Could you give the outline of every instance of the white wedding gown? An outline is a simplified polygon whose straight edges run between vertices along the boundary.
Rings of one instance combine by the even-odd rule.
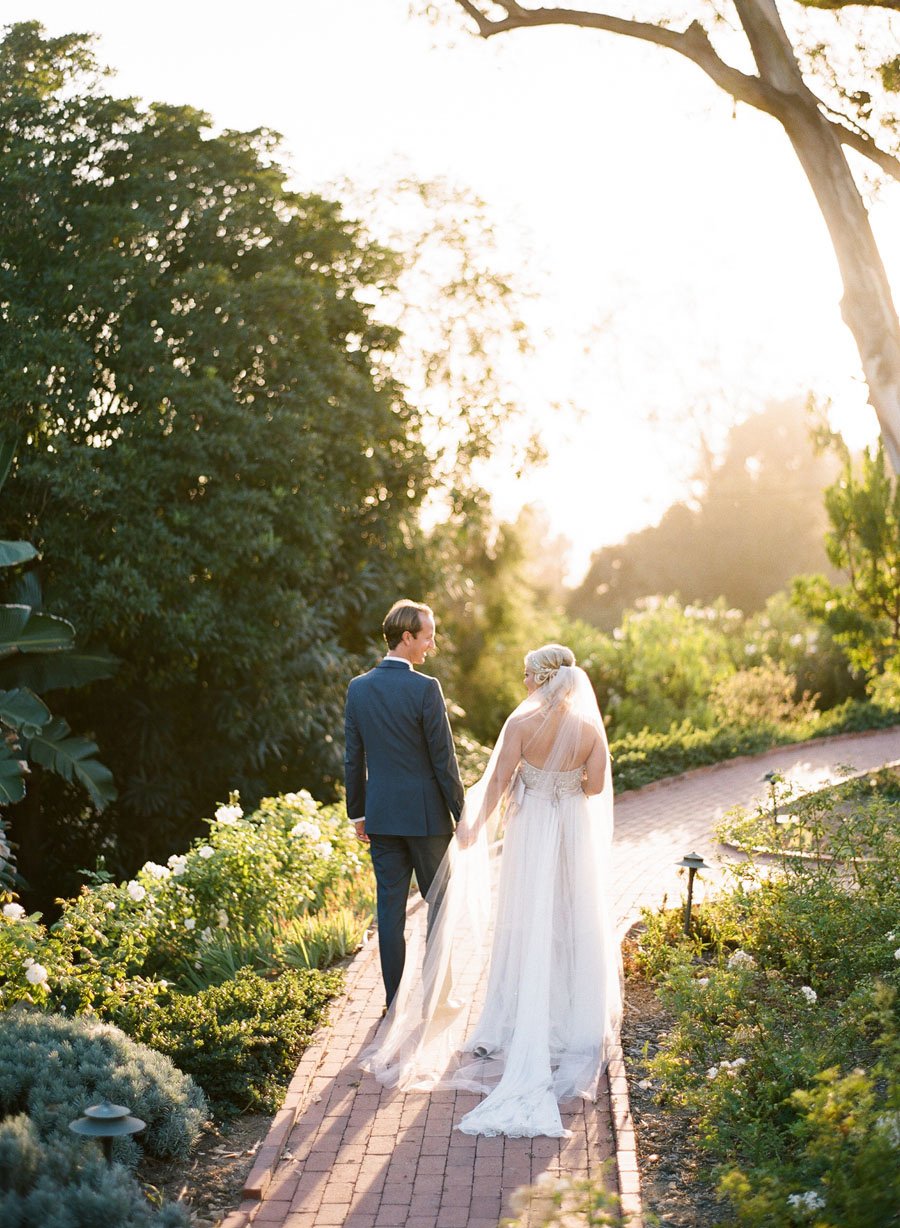
[[[583,766],[568,770],[540,769],[522,759],[500,806],[505,827],[501,844],[487,825],[472,848],[449,847],[445,875],[439,875],[428,898],[436,914],[423,960],[411,944],[401,988],[371,1048],[363,1054],[362,1064],[386,1085],[411,1090],[453,1087],[486,1093],[486,1098],[456,1124],[466,1134],[565,1137],[559,1103],[577,1098],[593,1099],[621,1018],[620,956],[608,908],[612,806],[610,771],[602,794],[588,798],[582,789]],[[573,685],[570,703],[583,727],[580,705],[597,707],[585,675],[574,667],[567,667],[579,685]],[[481,1017],[466,1029],[464,1004],[472,1000],[487,976]],[[465,805],[483,806],[491,764],[480,785],[471,790]],[[558,752],[549,762],[563,762],[571,738],[558,740]]]

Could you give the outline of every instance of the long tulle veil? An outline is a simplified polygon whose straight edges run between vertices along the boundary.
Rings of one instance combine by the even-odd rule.
[[[608,910],[613,811],[612,776],[605,730],[589,679],[578,666],[564,666],[516,708],[505,723],[482,778],[468,791],[458,830],[466,839],[452,841],[428,894],[429,925],[424,950],[420,932],[410,938],[401,986],[371,1045],[362,1055],[361,1064],[384,1084],[407,1090],[430,1090],[451,1085],[484,1088],[473,1074],[472,1054],[466,1051],[469,1006],[484,976],[491,953],[492,921],[503,846],[502,832],[524,800],[524,783],[521,765],[507,780],[499,778],[498,764],[510,760],[502,754],[512,730],[528,729],[528,744],[543,744],[541,769],[547,773],[570,771],[577,765],[587,726],[601,737],[607,761],[602,792],[586,799],[584,829],[578,833],[582,882],[600,914],[591,918],[597,934],[597,961],[590,974],[591,1014],[596,1016],[596,1037],[565,1092],[592,1098],[621,1018],[620,956]]]

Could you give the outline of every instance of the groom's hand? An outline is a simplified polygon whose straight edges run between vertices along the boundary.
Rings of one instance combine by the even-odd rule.
[[[357,839],[364,843],[369,843],[369,838],[365,832],[365,819],[361,819],[354,822],[355,831]]]

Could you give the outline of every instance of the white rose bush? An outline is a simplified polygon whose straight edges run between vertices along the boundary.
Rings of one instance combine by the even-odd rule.
[[[371,920],[374,890],[370,867],[359,855],[352,831],[337,806],[321,807],[306,790],[264,800],[254,812],[246,816],[235,795],[217,808],[206,833],[186,851],[173,853],[165,863],[149,860],[132,878],[120,884],[98,881],[64,903],[61,918],[48,928],[37,914],[29,917],[12,892],[0,893],[0,1010],[22,1001],[47,1009],[65,1008],[71,1015],[90,1011],[106,1016],[134,997],[166,991],[163,982],[191,991],[226,980],[245,964],[262,971],[322,966],[358,947]]]
[[[672,1021],[653,1056],[638,1062],[633,1076],[645,1092],[651,1089],[657,1104],[685,1114],[702,1155],[700,1166],[729,1205],[727,1221],[743,1228],[884,1228],[900,1205],[900,968],[896,919],[900,913],[900,771],[891,768],[792,804],[792,827],[799,833],[778,859],[753,853],[773,838],[771,811],[727,822],[721,836],[742,832],[747,861],[728,864],[725,889],[695,909],[692,934],[684,936],[682,908],[644,913],[643,930],[626,949],[626,964],[651,983]]]

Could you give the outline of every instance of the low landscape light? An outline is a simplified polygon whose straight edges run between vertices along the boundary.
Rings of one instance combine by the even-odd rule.
[[[130,1115],[130,1110],[125,1106],[111,1104],[106,1098],[98,1104],[86,1108],[83,1116],[69,1123],[69,1129],[75,1133],[85,1137],[95,1138],[101,1142],[107,1163],[112,1163],[112,1145],[115,1138],[128,1136],[144,1129],[147,1123]]]
[[[688,880],[687,899],[684,918],[684,934],[689,936],[690,930],[693,887],[694,877],[699,870],[707,870],[711,868],[706,865],[701,855],[691,852],[682,858],[677,865],[688,870]]]

